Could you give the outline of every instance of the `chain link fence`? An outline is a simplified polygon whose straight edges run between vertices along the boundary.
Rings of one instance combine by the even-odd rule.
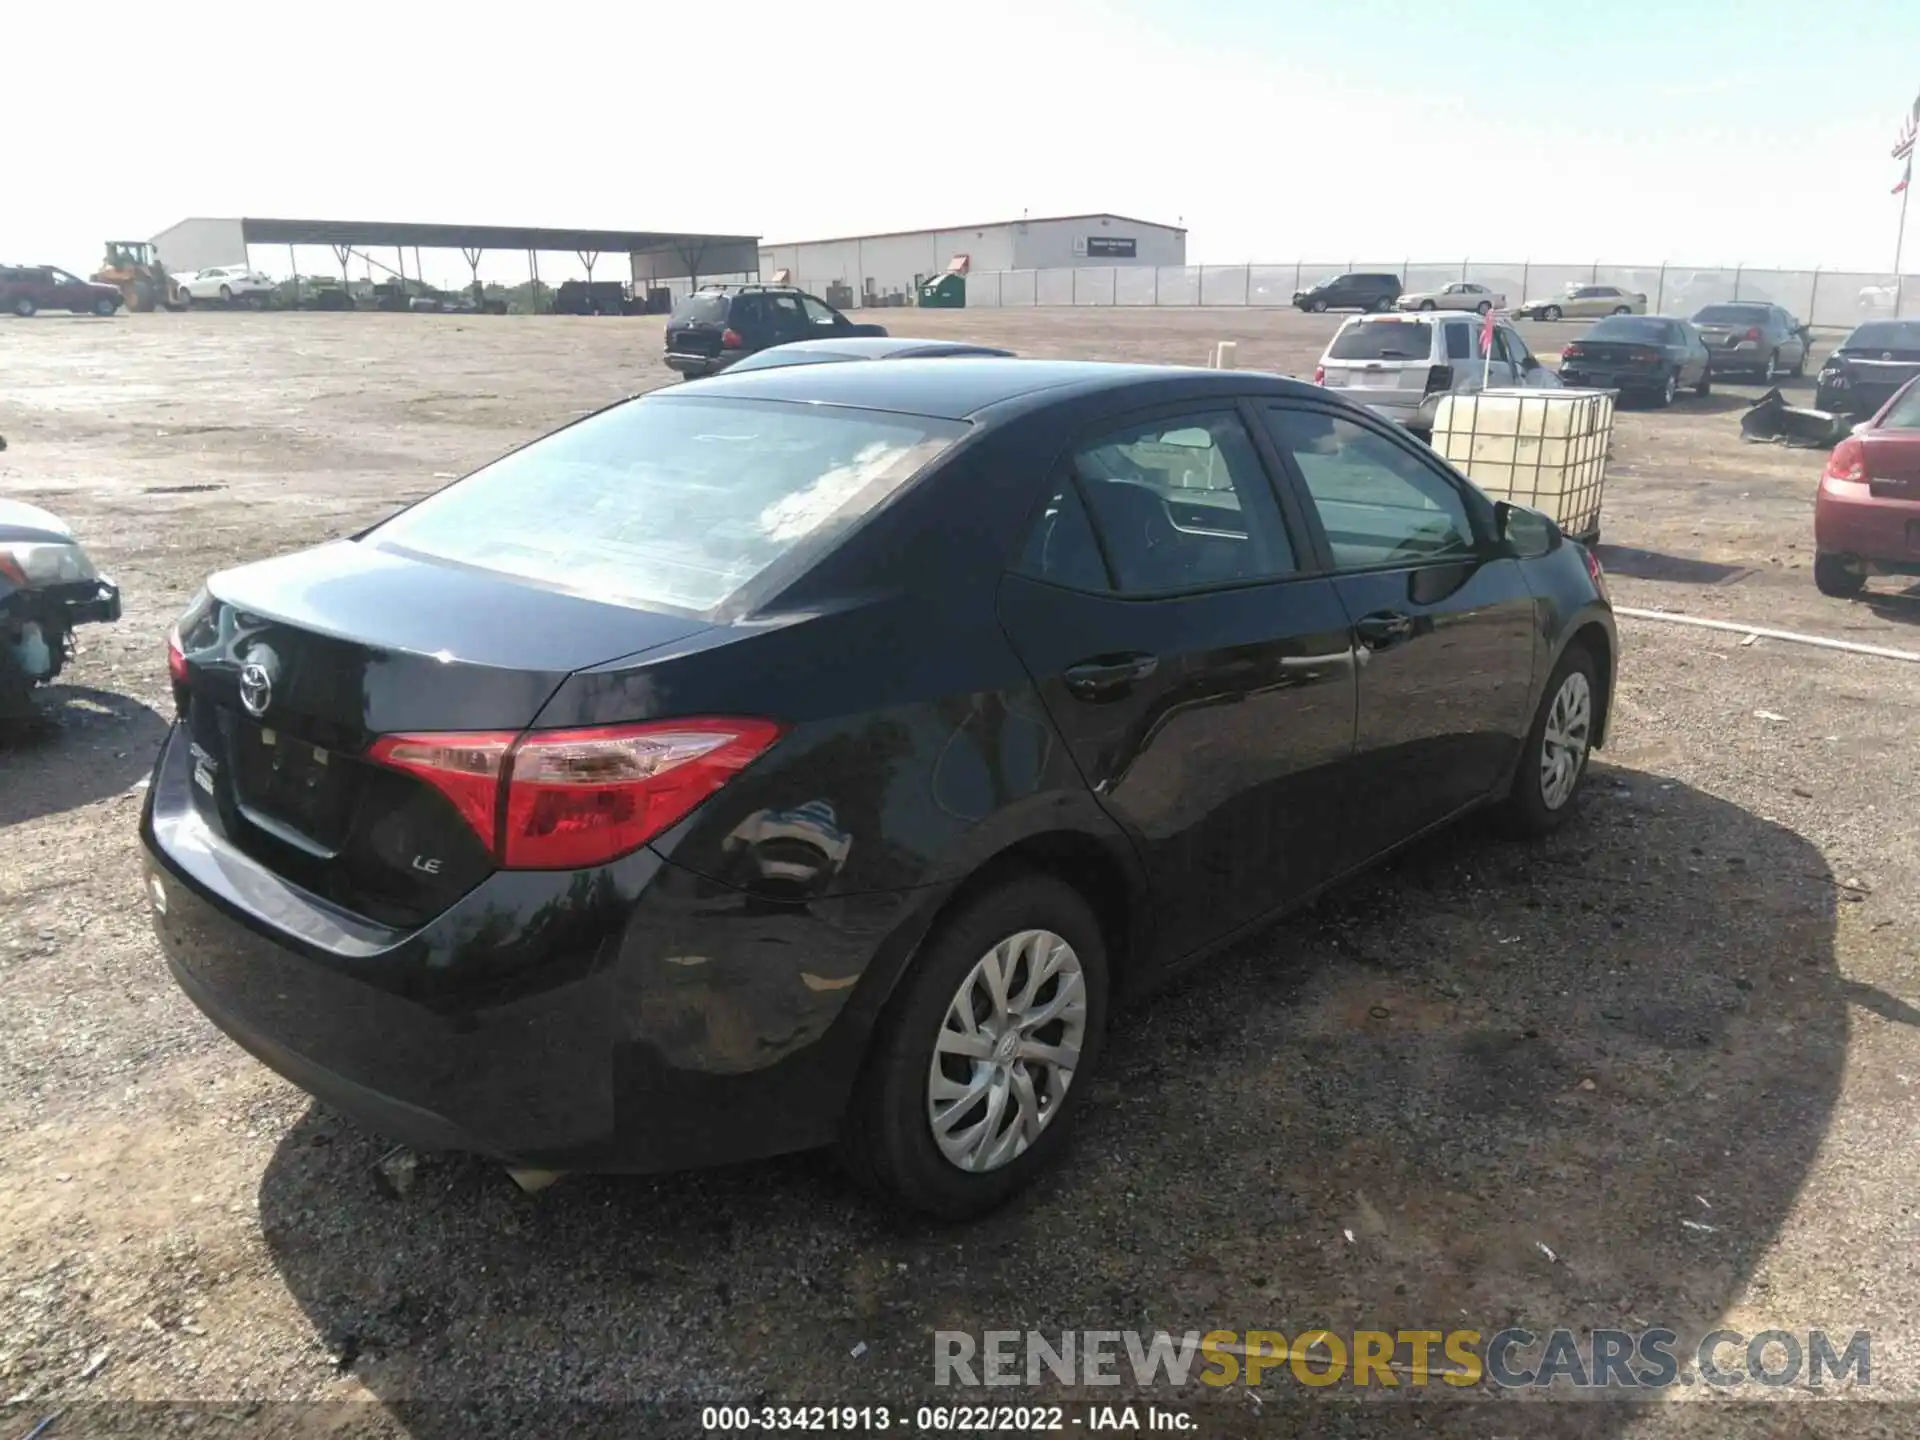
[[[1673,264],[1621,265],[1600,263],[1351,261],[1347,262],[1165,267],[1084,267],[975,273],[967,277],[967,305],[972,308],[1103,306],[1150,307],[1290,307],[1295,294],[1321,281],[1354,271],[1396,274],[1407,292],[1436,290],[1453,281],[1472,280],[1504,296],[1507,308],[1561,294],[1570,286],[1602,284],[1645,295],[1649,312],[1687,315],[1707,304],[1742,301],[1772,301],[1814,326],[1849,327],[1869,318],[1920,317],[1920,275],[1899,276],[1886,272],[1720,268]]]

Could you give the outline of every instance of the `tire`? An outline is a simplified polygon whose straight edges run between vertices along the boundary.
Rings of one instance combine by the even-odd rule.
[[[1550,304],[1542,308],[1539,314],[1541,319],[1547,321],[1558,321],[1562,315],[1562,311],[1559,306]]]
[[[1542,697],[1525,742],[1510,790],[1497,813],[1501,828],[1520,838],[1541,837],[1560,827],[1577,806],[1590,757],[1592,728],[1604,701],[1594,661],[1584,644],[1576,642],[1566,648],[1542,693]],[[1565,691],[1577,695],[1583,689],[1586,700],[1585,724],[1569,729],[1582,736],[1570,781],[1557,778],[1549,788],[1551,757],[1564,747],[1548,747],[1547,727]]]
[[[1393,298],[1383,297],[1373,305],[1372,309],[1377,313],[1384,313],[1392,310],[1396,303]]]
[[[1476,313],[1483,316],[1489,313],[1493,308],[1491,302],[1487,301],[1480,301],[1476,307]]]
[[[92,308],[95,315],[105,318],[109,318],[113,316],[118,308],[118,304],[110,299],[103,297],[96,300]]]
[[[1316,298],[1310,302],[1309,307],[1312,313],[1324,313],[1328,308],[1327,303],[1324,298]]]
[[[1436,310],[1437,306],[1435,302],[1429,299],[1419,303],[1418,310],[1425,312],[1431,312]]]
[[[30,296],[21,296],[16,299],[11,307],[14,314],[20,318],[31,318],[37,311],[37,304]]]
[[[193,297],[190,291],[184,287],[180,287],[177,291],[177,307],[181,310],[191,309],[193,302]]]
[[[226,305],[231,305],[233,298],[233,293],[230,287],[223,283],[219,288],[218,295],[222,303]]]
[[[1668,408],[1676,401],[1679,387],[1677,371],[1669,371],[1664,382],[1662,389],[1656,392],[1654,397],[1655,403],[1659,408]]]
[[[1017,872],[944,916],[917,954],[875,1027],[875,1037],[843,1125],[839,1151],[855,1180],[892,1203],[941,1219],[960,1220],[988,1213],[1032,1182],[1059,1154],[1074,1114],[1088,1092],[1103,1038],[1110,981],[1104,939],[1094,913],[1080,893],[1053,876]],[[960,1111],[949,1134],[961,1136],[985,1123],[985,1140],[995,1139],[995,1117],[987,1108],[996,1092],[1005,1107],[1019,1106],[1018,1091],[997,1086],[992,1078],[960,1079],[966,1069],[997,1071],[1006,1061],[937,1051],[941,1034],[961,1035],[947,1020],[965,998],[971,1018],[987,995],[977,974],[1013,937],[1038,931],[1065,941],[1079,970],[1083,1000],[1078,1061],[1025,1149],[982,1170],[963,1169],[942,1150],[934,1131],[934,1065],[942,1064],[944,1084],[982,1087],[978,1099],[954,1098],[948,1104]],[[1032,1007],[1042,1009],[1060,998],[1058,978],[1039,986]],[[1058,1018],[1036,1031],[1041,1042],[1066,1040]],[[1029,961],[1016,957],[1008,988],[1018,994]],[[995,1018],[990,1009],[974,1036],[998,1046],[990,1037]],[[1026,1071],[1028,1099],[1040,1103],[1032,1078],[1042,1070]],[[1018,1122],[996,1132],[1011,1142]],[[1000,1031],[1002,1037],[1023,1033],[1016,1028]]]
[[[1610,313],[1615,316],[1628,315],[1632,313],[1631,307],[1623,305],[1614,308]]]
[[[1693,393],[1698,397],[1706,397],[1711,393],[1712,379],[1710,365],[1703,370],[1701,378],[1693,388]]]
[[[1814,568],[1814,577],[1817,588],[1821,594],[1836,598],[1853,598],[1865,588],[1866,578],[1864,571],[1850,566],[1842,556],[1830,554],[1817,554]]]

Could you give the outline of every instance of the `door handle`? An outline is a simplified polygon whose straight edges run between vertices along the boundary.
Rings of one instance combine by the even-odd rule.
[[[1412,617],[1395,612],[1378,612],[1361,618],[1354,626],[1361,643],[1371,650],[1381,650],[1405,640],[1412,635],[1414,623]]]
[[[1115,698],[1132,684],[1150,678],[1158,668],[1158,657],[1141,651],[1122,654],[1097,656],[1068,667],[1063,676],[1067,689],[1078,698],[1092,700]]]

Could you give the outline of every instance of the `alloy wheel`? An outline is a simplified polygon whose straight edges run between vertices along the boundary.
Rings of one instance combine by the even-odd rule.
[[[975,1173],[997,1170],[1025,1152],[1060,1111],[1086,1039],[1088,1011],[1085,981],[1079,957],[1066,939],[1048,930],[1027,930],[1008,936],[980,958],[955,993],[939,1030],[928,1075],[927,1120],[940,1153],[956,1168]]]
[[[1667,405],[1673,404],[1677,396],[1678,386],[1676,375],[1670,373],[1666,379],[1663,394],[1663,403]]]
[[[1548,811],[1558,811],[1573,795],[1588,750],[1592,719],[1592,690],[1587,675],[1578,669],[1569,671],[1554,697],[1543,732],[1540,759],[1541,798]]]

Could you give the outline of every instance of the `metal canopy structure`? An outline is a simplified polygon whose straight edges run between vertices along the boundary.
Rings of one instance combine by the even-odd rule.
[[[625,253],[638,263],[648,259],[676,261],[679,269],[648,268],[652,275],[744,274],[758,272],[760,237],[693,233],[397,222],[243,218],[240,223],[246,244],[325,245],[336,248],[395,247],[457,249],[473,254],[487,250],[574,252],[581,254]]]

